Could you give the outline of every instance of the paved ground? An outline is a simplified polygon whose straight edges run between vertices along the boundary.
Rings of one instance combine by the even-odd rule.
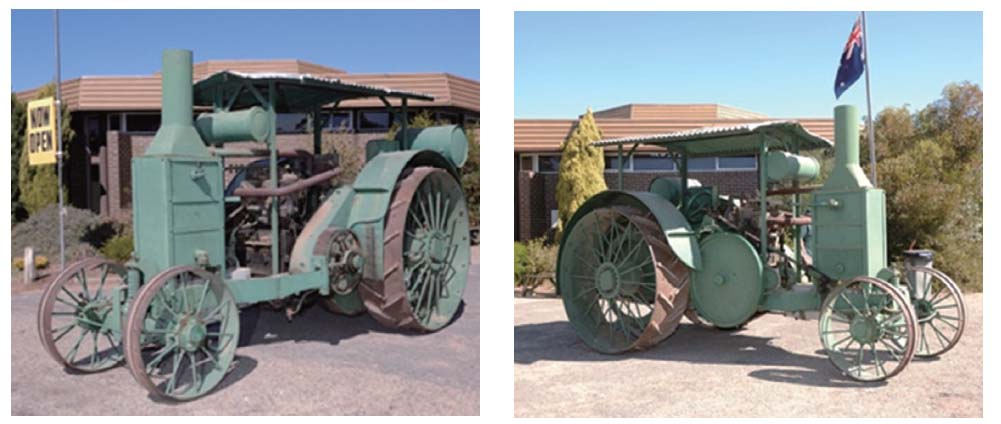
[[[334,315],[317,306],[308,309],[289,324],[281,313],[262,308],[254,318],[254,310],[244,310],[241,316],[244,331],[254,325],[249,343],[237,349],[237,365],[216,390],[206,397],[184,404],[159,403],[151,400],[123,366],[95,375],[68,375],[44,353],[37,336],[35,318],[40,291],[12,295],[12,323],[11,412],[15,415],[38,414],[52,415],[73,414],[97,415],[250,414],[395,415],[477,415],[479,411],[479,271],[478,248],[474,248],[473,265],[464,297],[466,303],[457,320],[443,331],[427,335],[402,334],[385,330],[367,315],[352,318]]]
[[[597,416],[630,417],[829,417],[833,416],[870,417],[981,417],[983,412],[983,343],[982,294],[967,294],[968,322],[962,341],[939,360],[912,362],[903,372],[883,385],[864,385],[842,378],[820,349],[816,320],[800,321],[778,315],[765,315],[750,323],[743,331],[729,332],[701,329],[684,321],[678,332],[651,350],[619,356],[597,354],[578,342],[558,299],[515,299],[515,416],[522,417]]]

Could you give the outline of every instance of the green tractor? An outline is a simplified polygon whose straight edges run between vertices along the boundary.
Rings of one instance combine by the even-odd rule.
[[[334,313],[354,315],[366,312],[387,327],[423,332],[439,331],[457,317],[468,276],[470,245],[468,213],[458,173],[467,156],[467,138],[460,127],[406,128],[407,105],[409,100],[433,100],[430,96],[299,74],[250,74],[222,71],[193,84],[192,52],[168,49],[163,53],[162,124],[146,153],[131,160],[132,198],[135,252],[125,265],[94,257],[69,265],[46,289],[38,311],[38,331],[46,352],[67,370],[86,373],[102,371],[125,362],[135,379],[156,397],[182,401],[206,395],[223,380],[233,361],[240,336],[239,308],[260,303],[284,309],[290,318],[308,301],[318,300]],[[341,172],[336,155],[321,153],[324,106],[360,98],[379,98],[401,127],[395,139],[370,141],[366,147],[367,162],[351,184],[335,183]],[[279,149],[276,134],[278,113],[308,113],[312,119],[312,149]],[[230,186],[223,184],[227,171],[232,175]]]
[[[913,252],[913,258],[895,270],[887,261],[885,193],[872,185],[859,165],[858,114],[854,106],[835,107],[836,144],[809,132],[796,122],[784,121],[711,128],[660,135],[598,141],[596,146],[617,148],[619,164],[639,147],[665,151],[675,161],[681,177],[654,178],[646,192],[622,191],[622,166],[619,170],[619,189],[600,192],[581,205],[567,225],[559,248],[557,279],[566,312],[581,342],[602,353],[619,353],[651,347],[673,334],[683,316],[699,325],[724,329],[739,328],[762,313],[773,312],[805,317],[807,312],[819,312],[819,338],[832,363],[847,377],[863,381],[880,381],[899,373],[914,357],[939,356],[956,345],[965,327],[965,305],[959,287],[945,274],[929,266],[928,252]],[[688,159],[715,156],[755,156],[757,160],[757,193],[748,195],[721,195],[715,187],[703,186],[688,177]],[[833,149],[836,155],[834,169],[823,185],[805,185],[820,175],[818,160],[800,153]]]

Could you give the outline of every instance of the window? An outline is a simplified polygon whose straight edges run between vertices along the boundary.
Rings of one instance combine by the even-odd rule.
[[[710,157],[708,158],[690,158],[688,161],[688,171],[712,171],[716,170],[716,157]]]
[[[618,172],[618,155],[605,155],[605,171]],[[623,161],[623,171],[629,171],[634,160],[623,154],[624,163]]]
[[[664,155],[635,155],[632,162],[634,172],[635,171],[671,171],[675,169],[675,164],[671,157]]]
[[[276,133],[281,134],[308,133],[307,127],[309,120],[305,113],[279,113],[276,117]]]
[[[533,171],[532,161],[533,163],[532,156],[528,155],[521,155],[520,158],[520,171]]]
[[[335,112],[328,114],[326,127],[330,130],[349,130],[353,128],[352,121],[352,115],[350,111],[343,112]]]
[[[391,118],[389,113],[384,111],[359,111],[358,128],[361,130],[384,130],[390,127]]]
[[[756,165],[757,161],[755,156],[740,156],[736,157],[720,157],[718,163],[719,169],[756,169]]]
[[[122,115],[115,113],[108,115],[108,131],[121,131],[121,123]]]
[[[560,161],[561,157],[553,155],[545,156],[540,155],[538,158],[538,171],[544,173],[557,173],[559,170]]]
[[[125,124],[124,131],[131,133],[144,133],[142,132],[155,133],[158,129],[161,122],[161,118],[159,114],[140,114],[130,113],[125,115]]]
[[[449,124],[457,124],[461,123],[459,115],[455,113],[439,112],[437,114],[436,121],[443,122]]]

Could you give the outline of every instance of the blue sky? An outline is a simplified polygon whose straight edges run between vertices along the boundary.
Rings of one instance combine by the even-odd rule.
[[[830,117],[835,104],[850,103],[865,111],[864,77],[836,101],[833,86],[839,58],[858,12],[518,12],[515,17],[515,118],[562,118],[580,115],[589,106],[597,110],[627,103],[720,103],[753,110],[775,117]],[[968,80],[983,85],[982,13],[867,12],[873,106],[875,114],[885,106],[910,104],[913,111],[938,98],[947,82]]]
[[[447,72],[479,80],[479,11],[205,11],[70,11],[60,11],[60,26],[62,45],[62,77],[67,79],[85,75],[135,75],[150,74],[159,70],[161,51],[165,48],[185,48],[193,50],[196,62],[211,59],[300,59],[357,73],[380,72]],[[17,90],[32,88],[52,80],[54,73],[53,18],[51,11],[32,11],[14,10],[12,14],[12,89]]]

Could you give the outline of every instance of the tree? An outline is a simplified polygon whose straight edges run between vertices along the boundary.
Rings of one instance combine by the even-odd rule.
[[[20,194],[19,199],[29,214],[33,213],[58,200],[58,182],[56,165],[28,166],[28,151],[22,148],[19,164],[18,183]],[[67,107],[62,106],[62,118],[63,162],[67,159],[65,152],[69,150],[66,146],[75,135],[71,127],[71,115]],[[36,94],[36,99],[55,96],[55,85],[51,83],[40,88]],[[22,146],[26,141],[26,135],[21,137]]]
[[[604,177],[604,153],[602,149],[590,144],[602,138],[601,132],[594,119],[591,109],[589,107],[585,114],[580,118],[569,136],[561,145],[561,156],[556,193],[558,207],[557,240],[563,229],[579,206],[592,196],[606,189]]]
[[[469,210],[469,218],[471,227],[478,227],[479,222],[480,180],[480,175],[479,171],[480,167],[479,130],[478,125],[467,127],[465,133],[469,143],[468,158],[462,169],[462,173],[461,182],[466,196],[467,206]]]
[[[26,104],[20,101],[14,93],[11,93],[11,182],[12,197],[11,212],[12,223],[17,221],[19,216],[24,209],[20,202],[20,189],[18,180],[20,168],[21,152],[25,135],[26,119]]]
[[[983,219],[983,115],[982,90],[975,84],[965,82],[949,84],[943,89],[942,98],[911,114],[906,107],[889,107],[880,112],[873,121],[876,135],[878,182],[887,195],[887,232],[889,257],[899,260],[903,251],[912,247],[933,249],[936,253],[935,264],[965,287],[979,291],[982,285]],[[863,141],[863,159],[868,154]]]

